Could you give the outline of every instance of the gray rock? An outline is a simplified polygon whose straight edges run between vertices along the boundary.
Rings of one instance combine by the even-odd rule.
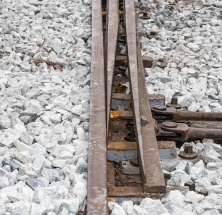
[[[48,200],[62,200],[64,197],[64,195],[62,195],[57,192],[57,188],[54,186],[50,186],[52,187],[39,187],[34,191],[33,200],[33,201],[37,203],[41,203]]]
[[[4,158],[2,161],[2,165],[9,165],[11,169],[11,171],[14,171],[15,169],[19,169],[20,165],[21,164],[16,161],[12,159],[10,159]]]
[[[63,179],[63,172],[59,169],[51,169],[43,168],[41,172],[42,176],[48,180],[49,182],[50,183],[54,181],[61,181],[59,180]]]
[[[120,168],[122,173],[125,174],[140,174],[140,172],[139,167],[136,167],[132,165],[129,161],[121,161],[120,164]]]
[[[78,161],[76,165],[76,172],[82,174],[82,173],[87,171],[87,164],[85,160],[81,157],[78,159]]]
[[[25,183],[33,190],[35,190],[39,187],[45,187],[47,184],[44,182],[46,181],[39,178],[30,178],[26,180]]]
[[[171,177],[168,181],[167,184],[170,186],[183,186],[186,182],[191,180],[191,176],[190,176],[185,172],[181,170],[177,169],[179,170],[176,170],[171,173]]]

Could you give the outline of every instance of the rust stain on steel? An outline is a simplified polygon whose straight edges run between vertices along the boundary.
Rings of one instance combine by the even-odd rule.
[[[148,94],[149,100],[157,100],[155,99],[161,100],[165,100],[165,96],[162,94]]]
[[[174,123],[178,125],[175,127],[170,127],[164,126],[164,122],[161,127],[162,130],[170,132],[175,132],[173,133],[178,134],[174,137],[168,137],[169,140],[180,141],[186,141],[190,138],[191,139],[199,138],[203,139],[204,138],[220,140],[222,139],[222,129],[217,129],[201,128],[197,128],[189,127],[187,124],[183,123]]]
[[[116,110],[111,110],[110,113],[110,118],[113,119],[133,119],[133,115],[132,111]]]
[[[131,150],[135,150],[137,149],[137,145],[136,142],[108,142],[108,144],[107,149],[110,150],[124,151]]]
[[[158,144],[158,149],[175,149],[176,147],[176,145],[174,141],[159,141],[157,142]]]
[[[136,150],[137,148],[137,143],[135,142],[108,142],[107,147],[108,150],[110,150],[125,151],[130,150]],[[176,145],[174,141],[157,141],[158,149],[175,149],[176,147]]]
[[[118,111],[115,111],[111,110],[110,113],[110,118],[113,119],[119,119],[121,115],[120,111],[116,110]]]
[[[193,128],[189,127],[188,132],[188,138],[200,138],[217,139],[222,140],[222,129],[211,129],[207,128],[209,129],[199,128]]]
[[[207,128],[218,129],[222,129],[222,121],[190,121],[189,124],[190,122],[190,127],[201,128]]]
[[[174,114],[176,121],[187,120],[196,120],[205,121],[203,120],[210,121],[222,121],[222,113],[220,112],[211,112],[209,113],[195,112],[182,111],[176,110],[178,111]]]
[[[110,106],[112,97],[112,91],[114,72],[115,66],[115,62],[117,45],[118,33],[119,13],[119,7],[118,0],[110,0],[107,4],[107,18],[106,23],[107,21],[106,30],[107,28],[106,35],[106,76],[107,81],[106,90],[106,96],[107,102],[106,100],[107,112],[107,131],[109,126],[109,122]]]
[[[147,91],[145,83],[144,71],[140,48],[139,44],[141,44],[137,41],[136,26],[135,6],[133,0],[126,0],[124,5],[125,17],[125,23],[127,46],[128,59],[129,71],[129,76],[131,80],[131,92],[133,100],[133,106],[135,133],[137,142],[139,163],[140,163],[140,169],[143,187],[144,191],[153,193],[160,192],[165,192],[166,188],[164,178],[161,167],[158,150],[156,137],[154,129],[155,125],[153,121],[151,112],[149,104],[149,100]],[[145,126],[141,126],[141,118],[148,122]],[[139,65],[139,71],[137,66],[137,65]]]
[[[176,187],[166,187],[166,192],[164,193],[147,193],[143,192],[143,191],[142,187],[137,186],[133,187],[115,187],[112,186],[108,187],[108,196],[111,197],[133,197],[146,198],[146,197],[159,199],[160,198],[164,197],[165,195],[169,194],[170,191],[175,190],[179,190],[184,196],[189,190],[190,189],[186,186]]]
[[[88,181],[87,210],[87,215],[92,215],[99,214],[108,215],[107,200],[107,176],[106,153],[106,123],[105,100],[105,95],[104,74],[104,55],[103,48],[102,13],[102,9],[101,0],[92,0],[92,48],[91,71],[91,86],[90,109],[90,117],[89,138],[88,161]]]

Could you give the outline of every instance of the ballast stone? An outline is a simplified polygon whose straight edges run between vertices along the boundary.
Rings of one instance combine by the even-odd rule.
[[[78,212],[79,204],[79,200],[78,198],[75,198],[71,199],[65,199],[61,200],[61,203],[62,201],[61,206],[65,208],[70,212],[72,213],[76,213]]]
[[[184,186],[184,183],[187,183],[185,182],[190,181],[191,177],[190,175],[186,174],[187,173],[179,169],[176,170],[171,173],[171,178],[168,180],[167,185],[174,186]]]
[[[30,178],[26,180],[26,184],[32,189],[35,190],[39,187],[46,187],[47,185],[45,181],[46,180],[44,180],[40,178]]]
[[[71,111],[72,113],[78,115],[79,117],[82,113],[82,105],[80,104],[75,106],[71,109]]]
[[[123,208],[121,206],[114,202],[108,202],[108,206],[111,211],[112,211],[111,215],[127,215]]]

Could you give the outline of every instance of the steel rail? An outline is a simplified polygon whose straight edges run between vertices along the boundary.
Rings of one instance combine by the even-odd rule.
[[[102,5],[101,0],[92,0],[92,47],[91,70],[91,81],[90,114],[89,138],[88,161],[88,178],[87,211],[87,215],[108,215],[107,198],[107,166],[105,162],[106,160],[106,116],[105,105],[104,62],[103,32],[102,15]]]
[[[149,99],[145,84],[144,70],[143,65],[140,48],[137,43],[136,18],[134,0],[125,0],[124,3],[125,27],[127,48],[128,62],[128,68],[131,86],[131,92],[133,104],[134,125],[137,144],[138,154],[139,163],[142,183],[144,191],[152,193],[161,192],[165,192],[166,188],[164,178],[161,167],[158,150],[157,142],[154,128],[155,126],[153,121],[151,112],[149,104]]]

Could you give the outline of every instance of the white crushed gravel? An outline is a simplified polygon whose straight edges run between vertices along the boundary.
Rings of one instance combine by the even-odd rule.
[[[143,37],[141,38],[142,55],[153,57],[156,64],[155,68],[146,68],[146,82],[149,93],[160,93],[165,95],[168,103],[173,95],[178,96],[178,100],[181,105],[188,108],[189,111],[214,112],[221,112],[222,110],[222,44],[222,10],[220,1],[204,1],[206,0],[190,1],[183,0],[177,1],[155,1],[155,3],[152,1],[142,1],[147,3],[137,3],[137,9],[143,12],[145,8],[149,8],[148,14],[151,19],[145,20],[139,19],[139,28],[145,30],[148,35],[153,31],[157,32],[158,39],[150,39]],[[161,68],[161,58],[168,62],[167,67]],[[175,3],[172,10],[170,3]]]
[[[91,50],[91,0],[62,1],[50,0],[37,1],[33,0],[24,1],[12,0],[2,0],[0,4],[0,117],[0,214],[11,215],[38,215],[42,214],[53,215],[73,215],[84,209],[86,201],[88,129],[89,123],[89,93]]]

